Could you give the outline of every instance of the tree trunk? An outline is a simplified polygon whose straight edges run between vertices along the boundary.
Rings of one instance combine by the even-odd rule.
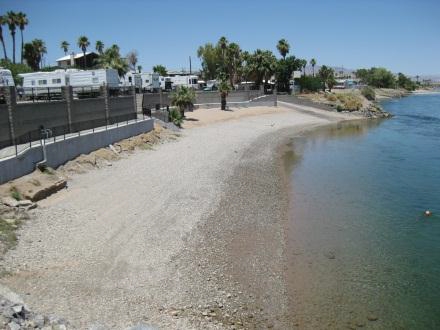
[[[226,110],[226,93],[221,93],[221,110]]]
[[[313,72],[313,77],[315,77],[314,66],[313,64],[312,68]]]
[[[15,32],[14,34],[10,34],[12,35],[13,47],[13,61],[14,65],[16,63],[15,56],[15,49],[16,51],[15,47],[16,49],[15,44]]]
[[[86,52],[87,51],[83,50],[83,58],[84,70],[86,67],[86,63],[87,65],[86,60]]]
[[[24,44],[23,33],[23,29],[20,29],[21,33],[21,59],[20,63],[23,64],[23,58]]]
[[[3,48],[4,56],[5,60],[9,59],[7,57],[6,49],[3,37],[1,37],[1,41]]]

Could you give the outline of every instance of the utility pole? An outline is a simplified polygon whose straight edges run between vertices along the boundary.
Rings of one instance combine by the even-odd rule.
[[[192,69],[191,56],[189,56],[189,65],[190,71],[189,69],[190,72],[190,76],[192,73]]]

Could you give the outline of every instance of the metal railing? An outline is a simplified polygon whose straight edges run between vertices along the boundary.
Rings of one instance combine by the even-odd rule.
[[[2,159],[19,156],[28,150],[33,147],[42,145],[44,143],[54,143],[58,141],[103,131],[139,122],[150,118],[152,117],[145,114],[137,114],[133,119],[113,120],[108,124],[100,125],[98,126],[71,132],[67,126],[60,126],[47,128],[43,127],[19,136],[13,141],[9,140],[6,146],[0,149],[0,160]],[[90,124],[90,121],[85,122]]]

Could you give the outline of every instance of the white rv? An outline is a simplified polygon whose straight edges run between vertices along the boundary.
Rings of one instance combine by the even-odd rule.
[[[61,87],[65,86],[69,84],[69,74],[73,71],[78,71],[76,70],[71,70],[67,71],[62,69],[49,72],[36,72],[20,74],[18,75],[23,78],[23,82],[22,86],[24,91],[24,95],[33,99],[36,98],[42,98],[51,97],[56,98],[61,96]]]
[[[146,91],[153,92],[158,91],[161,87],[160,77],[158,73],[141,73],[140,76],[141,83],[141,87],[142,91]]]
[[[70,74],[70,85],[73,87],[99,87],[105,84],[106,85],[112,88],[118,88],[120,83],[117,70],[113,69],[99,69],[95,70],[91,70],[74,72]]]
[[[13,77],[10,70],[6,69],[0,68],[0,87],[9,86],[15,86],[14,82]]]
[[[189,75],[191,76],[178,76],[170,77],[172,82],[172,88],[174,89],[180,86],[184,86],[189,87],[194,89],[198,89],[199,87],[198,81],[198,77],[194,75]]]
[[[119,78],[119,85],[122,87],[134,86],[137,88],[141,88],[141,78],[139,73],[129,72],[128,71],[125,75]]]

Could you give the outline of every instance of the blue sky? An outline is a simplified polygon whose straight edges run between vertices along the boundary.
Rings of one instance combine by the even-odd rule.
[[[179,0],[73,0],[0,0],[0,15],[9,10],[26,12],[31,23],[25,31],[25,39],[42,38],[48,47],[47,62],[53,64],[63,53],[59,46],[61,40],[67,40],[75,52],[79,52],[76,42],[79,35],[87,35],[93,44],[99,39],[108,46],[116,42],[124,54],[133,49],[138,50],[140,63],[145,70],[150,70],[154,64],[162,64],[171,69],[189,68],[188,57],[193,56],[193,67],[200,67],[200,62],[195,55],[198,46],[207,42],[216,42],[223,34],[231,41],[238,42],[243,49],[253,50],[257,48],[270,49],[276,52],[276,42],[281,38],[285,38],[291,43],[293,55],[310,60],[313,56],[321,64],[351,68],[382,66],[409,74],[440,74],[440,0],[342,0],[286,1],[232,0],[213,1]],[[5,25],[2,30],[11,56],[11,38]]]

